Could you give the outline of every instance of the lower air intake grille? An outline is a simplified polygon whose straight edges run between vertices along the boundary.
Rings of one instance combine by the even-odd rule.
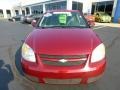
[[[80,84],[81,80],[82,79],[44,79],[45,83],[52,84]]]

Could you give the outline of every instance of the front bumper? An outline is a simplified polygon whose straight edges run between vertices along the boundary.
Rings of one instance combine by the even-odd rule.
[[[96,81],[103,73],[105,69],[106,63],[106,59],[101,60],[99,63],[90,64],[89,66],[84,66],[86,67],[80,66],[76,66],[64,67],[60,67],[56,66],[58,67],[40,65],[35,63],[31,63],[26,61],[22,59],[22,67],[25,74],[30,80],[39,82],[39,83],[56,84],[82,84],[80,83],[84,84]]]
[[[111,22],[111,19],[109,19],[103,18],[105,19],[101,18],[101,22]]]

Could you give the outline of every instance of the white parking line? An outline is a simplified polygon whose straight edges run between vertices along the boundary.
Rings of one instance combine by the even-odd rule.
[[[101,26],[99,27],[93,28],[93,30],[100,29],[101,28],[108,27],[106,26]]]

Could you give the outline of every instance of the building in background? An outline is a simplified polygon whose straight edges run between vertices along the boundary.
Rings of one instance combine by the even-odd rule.
[[[8,2],[8,0],[4,0],[6,1],[1,1],[0,4],[0,19],[5,19],[9,18],[13,16],[20,15],[22,14],[25,15],[25,10],[23,6],[22,8],[21,2],[17,1],[19,0],[15,0],[12,2]],[[9,0],[9,1],[10,1],[11,0]]]
[[[6,8],[6,6],[1,4],[0,7],[0,19],[7,18],[12,16],[12,8],[11,10],[12,7],[11,6],[7,6]]]
[[[15,16],[21,14],[25,15],[32,14],[41,14],[47,11],[52,10],[62,9],[73,10],[79,10],[83,12],[83,13],[94,14],[96,12],[105,12],[112,16],[113,17],[113,21],[116,22],[118,22],[118,18],[120,18],[120,12],[119,14],[120,8],[120,0],[18,0],[18,2],[14,5],[9,8],[5,8],[5,5],[4,8],[6,9],[1,9],[1,6],[0,9],[0,17],[2,17],[7,18],[11,16]]]
[[[120,24],[120,0],[115,0],[114,5],[113,9],[114,7],[114,12],[113,17],[114,15],[113,22],[117,23],[118,21]]]
[[[45,12],[49,10],[63,9],[72,10],[79,10],[83,12],[84,13],[94,14],[96,12],[104,12],[108,13],[111,17],[113,17],[114,20],[113,21],[117,22],[118,18],[120,18],[119,13],[120,5],[119,7],[120,1],[120,0],[47,0],[43,1],[45,0],[40,1],[42,0],[37,0],[37,3],[35,2],[23,4],[23,7],[27,8],[26,9],[26,14],[40,14]],[[113,16],[116,15],[116,17]],[[117,12],[116,10],[117,7]]]
[[[114,0],[49,0],[43,1],[39,0],[39,2],[35,3],[35,2],[30,4],[26,4],[25,6],[25,4],[22,6],[29,8],[29,9],[32,15],[33,14],[40,13],[42,11],[44,12],[50,10],[60,9],[75,10],[79,10],[84,12],[82,13],[92,13],[92,14],[97,11],[101,11],[109,13],[111,16],[112,14],[113,7],[114,3]]]

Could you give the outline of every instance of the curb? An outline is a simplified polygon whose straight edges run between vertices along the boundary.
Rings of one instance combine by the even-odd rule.
[[[120,28],[120,24],[116,23],[97,23],[96,21],[95,26],[107,26],[112,27],[116,27]]]

